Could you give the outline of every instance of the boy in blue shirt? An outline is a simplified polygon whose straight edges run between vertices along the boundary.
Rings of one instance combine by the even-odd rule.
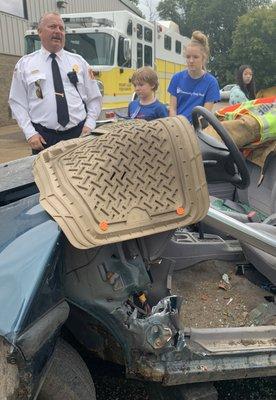
[[[134,85],[135,91],[138,96],[138,99],[134,100],[129,104],[128,109],[128,116],[132,119],[144,119],[148,121],[168,116],[168,111],[165,105],[156,99],[155,93],[158,87],[158,77],[156,73],[152,68],[148,67],[142,67],[135,72],[132,77],[132,84]]]

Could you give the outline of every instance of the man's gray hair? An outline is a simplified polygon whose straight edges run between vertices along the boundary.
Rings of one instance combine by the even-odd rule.
[[[55,11],[50,11],[52,12],[47,12],[42,15],[38,23],[38,27],[37,29],[39,30],[43,24],[45,17],[49,16],[47,15],[52,15],[59,16],[61,19],[61,16],[59,12]]]

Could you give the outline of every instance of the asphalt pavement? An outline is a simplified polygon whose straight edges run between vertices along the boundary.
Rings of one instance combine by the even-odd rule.
[[[92,374],[96,390],[97,400],[156,400],[150,393],[149,387],[147,383],[137,380],[130,380],[125,378],[123,374],[123,369],[113,364],[105,363],[101,361],[93,360],[88,365]],[[216,382],[215,384],[218,394],[218,400],[276,400],[276,382],[275,378],[254,378],[248,379]],[[176,398],[175,400],[181,400]]]
[[[19,125],[10,125],[8,126],[0,127],[0,163],[4,163],[16,159],[25,157],[31,154],[30,148],[27,143],[23,134],[18,126]]]

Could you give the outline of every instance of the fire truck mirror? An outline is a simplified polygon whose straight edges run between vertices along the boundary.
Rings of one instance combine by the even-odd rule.
[[[127,62],[128,61],[131,59],[131,44],[130,39],[126,38],[124,38],[124,48],[123,46],[124,54],[124,58]]]

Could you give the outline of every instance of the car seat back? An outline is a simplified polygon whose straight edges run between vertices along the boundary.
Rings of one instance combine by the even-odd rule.
[[[235,200],[249,205],[253,209],[255,209],[267,215],[270,215],[276,212],[276,154],[271,154],[267,159],[266,163],[263,170],[263,178],[261,181],[262,175],[262,171],[260,167],[253,163],[249,161],[247,163],[249,170],[250,174],[251,182],[249,186],[246,190],[242,190],[238,189],[237,191]]]

